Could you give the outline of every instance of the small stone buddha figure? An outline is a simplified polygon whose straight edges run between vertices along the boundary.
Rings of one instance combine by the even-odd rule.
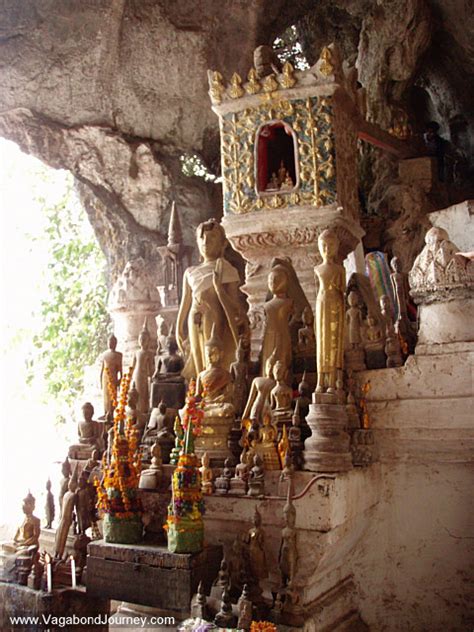
[[[87,402],[82,406],[83,420],[79,422],[78,426],[79,444],[74,445],[69,448],[69,458],[78,459],[87,459],[91,456],[92,452],[96,449],[102,452],[104,448],[103,424],[93,420],[94,409],[91,403]]]
[[[182,378],[181,373],[184,367],[184,360],[180,353],[176,339],[172,331],[166,338],[162,352],[158,358],[156,366],[156,370],[153,376],[154,381],[181,381],[185,378]]]
[[[47,493],[46,492],[45,511],[45,517],[46,521],[45,528],[50,529],[52,528],[52,524],[54,520],[55,514],[55,508],[54,497],[51,491],[52,484],[49,478],[46,483],[46,487]]]
[[[162,452],[163,462],[168,464],[171,451],[175,442],[175,437],[172,431],[173,417],[167,408],[166,403],[162,401],[158,406],[152,410],[148,424],[142,439],[141,444],[149,448],[157,441],[160,445]]]
[[[273,388],[270,395],[270,400],[272,411],[273,420],[278,426],[279,431],[281,431],[283,424],[291,424],[292,410],[291,406],[292,402],[292,389],[286,384],[285,380],[287,373],[286,367],[278,360],[273,367],[273,376],[277,384]]]
[[[288,297],[288,274],[286,268],[280,264],[276,264],[270,271],[268,278],[268,288],[272,295],[271,299],[264,304],[265,322],[261,361],[262,375],[265,375],[266,362],[270,356],[274,354],[275,360],[279,360],[286,369],[290,369],[292,360],[292,348],[290,326],[290,319],[293,314],[294,304],[292,299]]]
[[[167,341],[167,337],[169,332],[167,324],[165,320],[162,318],[159,322],[157,336],[157,356],[165,355],[166,351]]]
[[[240,456],[240,461],[235,468],[235,472],[234,476],[230,481],[230,493],[238,495],[242,494],[242,495],[246,494],[247,490],[247,486],[249,475],[249,466],[247,462],[247,451],[245,447]]]
[[[170,454],[170,464],[177,465],[182,446],[184,435],[184,430],[181,423],[180,419],[178,415],[176,415],[173,430],[174,428],[175,440],[175,446],[172,450]]]
[[[142,331],[140,332],[138,340],[139,344],[139,348],[134,357],[133,364],[132,382],[134,382],[139,395],[137,410],[140,413],[146,414],[149,410],[149,380],[154,372],[154,360],[153,353],[148,349],[151,341],[149,333],[145,322]]]
[[[287,177],[288,173],[288,172],[284,164],[283,160],[280,160],[280,165],[278,169],[278,180],[280,185],[282,185],[285,181]]]
[[[237,350],[236,360],[231,365],[230,372],[234,386],[234,398],[235,414],[237,419],[241,419],[247,399],[248,393],[248,364],[246,360],[246,351],[242,339],[239,339]]]
[[[280,190],[285,191],[289,191],[293,189],[294,188],[294,184],[290,174],[289,175],[288,171],[283,181],[280,186]]]
[[[231,463],[231,459],[227,458],[224,463],[224,467],[222,472],[220,476],[216,478],[215,483],[215,493],[221,495],[225,495],[229,492],[230,488],[230,482],[232,478],[233,474]]]
[[[287,501],[283,509],[285,525],[281,534],[281,542],[279,554],[279,566],[283,583],[283,587],[292,587],[296,571],[298,555],[297,552],[297,533],[295,528],[296,516],[296,511],[291,499],[291,488],[292,490],[291,480],[288,481],[288,490]]]
[[[274,191],[279,190],[280,187],[280,183],[277,174],[273,172],[268,183],[266,187],[266,191]]]
[[[199,468],[201,475],[201,490],[203,494],[208,495],[212,495],[214,487],[213,484],[213,473],[210,467],[210,459],[208,454],[205,451],[201,458],[201,467]]]
[[[216,219],[211,219],[197,226],[197,244],[203,262],[198,265],[187,268],[184,275],[183,292],[177,319],[177,338],[179,347],[184,355],[186,344],[185,330],[187,325],[188,338],[190,346],[190,355],[183,373],[186,378],[193,378],[205,369],[205,345],[211,336],[213,326],[222,346],[222,367],[228,370],[235,357],[239,337],[249,330],[249,325],[239,290],[240,282],[239,273],[223,255],[228,244],[224,229]]]
[[[83,471],[87,473],[88,477],[88,482],[94,484],[94,481],[101,479],[102,474],[101,463],[99,459],[100,455],[98,450],[94,450],[91,456],[86,463]]]
[[[248,496],[260,496],[264,494],[264,470],[262,466],[262,460],[259,454],[255,454],[253,457],[253,466],[250,471],[249,475],[248,484],[249,487],[248,492]]]
[[[268,569],[265,550],[265,535],[262,526],[262,522],[261,515],[256,507],[253,520],[253,525],[249,530],[245,539],[247,546],[247,550],[250,576],[252,580],[258,582],[264,579],[268,576]]]
[[[116,351],[117,343],[117,338],[112,334],[108,340],[109,349],[102,354],[101,359],[100,381],[102,387],[104,407],[104,419],[107,419],[113,412],[113,408],[110,389],[113,389],[116,394],[123,371],[122,364],[122,353]]]
[[[68,491],[69,481],[71,474],[71,465],[67,457],[61,466],[62,478],[60,484],[58,500],[59,504],[59,516],[61,516],[62,506],[62,502],[64,494]]]
[[[303,327],[298,330],[298,348],[302,355],[307,355],[315,353],[315,342],[314,319],[313,313],[310,307],[306,306],[303,311],[302,314]]]
[[[270,409],[270,394],[275,384],[275,382],[272,376],[275,362],[275,356],[273,353],[266,361],[264,377],[257,377],[253,379],[251,386],[248,400],[243,414],[242,419],[247,420],[247,419],[256,420],[261,424],[263,421],[263,414],[266,408]]]
[[[213,327],[212,335],[206,343],[205,347],[206,357],[206,368],[199,373],[196,384],[196,392],[203,397],[205,416],[212,417],[224,417],[233,416],[234,412],[234,407],[232,403],[233,391],[231,376],[229,372],[222,367],[223,353],[222,344],[216,333],[215,327]]]
[[[182,356],[179,352],[177,342],[172,329],[166,338],[161,354],[157,356],[156,369],[152,379],[151,390],[151,404],[153,409],[157,407],[160,401],[164,400],[169,408],[179,409],[183,407],[185,402],[186,389],[184,377],[181,374],[184,367],[184,361]]]
[[[395,298],[396,314],[396,318],[395,327],[397,332],[407,344],[409,353],[413,353],[416,342],[416,336],[411,327],[408,315],[408,298],[409,294],[408,283],[408,275],[403,273],[401,261],[398,257],[392,257],[390,264],[392,271],[390,276]]]
[[[383,295],[380,299],[381,310],[384,324],[386,340],[385,347],[385,353],[387,357],[387,362],[386,366],[389,368],[402,366],[403,362],[402,358],[400,341],[395,329],[391,312],[391,305],[389,297],[387,295]]]
[[[79,478],[78,488],[76,493],[77,505],[76,503],[77,525],[79,534],[85,534],[86,530],[91,526],[91,517],[93,509],[93,496],[88,485],[87,476],[84,471]]]
[[[356,371],[362,370],[366,369],[364,351],[362,342],[363,338],[362,333],[364,324],[359,301],[359,296],[357,292],[351,291],[348,296],[348,302],[349,306],[346,312],[345,318],[346,322],[346,348],[344,357],[346,369]]]
[[[151,448],[151,454],[152,456],[150,468],[142,471],[140,475],[139,486],[140,489],[155,489],[159,487],[163,476],[162,467],[162,462],[161,449],[159,443],[155,442]]]
[[[365,332],[366,337],[364,347],[365,345],[366,366],[370,369],[384,368],[386,366],[385,345],[385,337],[381,326],[373,316],[369,314],[367,318]]]
[[[259,441],[255,447],[255,449],[262,459],[265,471],[272,470],[280,470],[280,461],[278,456],[277,443],[278,433],[277,429],[273,426],[271,414],[267,413],[264,416],[264,421],[259,433]]]
[[[75,471],[69,482],[68,490],[64,495],[61,510],[61,519],[56,531],[55,544],[55,559],[62,559],[63,557],[70,528],[73,522],[73,517],[77,504],[77,482],[76,473]]]
[[[303,465],[303,456],[304,444],[302,438],[301,421],[299,409],[299,403],[297,399],[292,418],[292,424],[288,432],[288,439],[292,461],[296,470],[302,469]]]
[[[344,338],[345,285],[345,271],[343,265],[337,263],[339,240],[335,232],[330,229],[325,229],[318,238],[318,247],[324,263],[315,267],[315,273],[319,282],[319,288],[316,303],[316,331],[318,380],[316,394],[328,393],[334,396],[342,381]]]

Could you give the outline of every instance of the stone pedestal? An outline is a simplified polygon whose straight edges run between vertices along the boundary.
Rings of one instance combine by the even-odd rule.
[[[195,452],[200,458],[205,452],[209,455],[211,467],[223,467],[225,459],[234,457],[233,456],[228,444],[229,435],[234,421],[233,417],[219,417],[208,417],[204,418],[202,428],[202,434],[195,439]]]
[[[177,410],[181,409],[185,405],[186,389],[184,379],[181,381],[177,381],[153,380],[151,384],[151,408],[157,408],[160,402],[165,401],[167,408],[171,408]]]
[[[75,590],[69,589],[54,590],[51,594],[14,584],[0,583],[0,630],[7,632],[14,629],[19,630],[49,630],[53,632],[57,632],[68,629],[80,632],[87,632],[91,630],[99,632],[109,630],[107,620],[110,609],[109,600],[101,595],[93,597],[80,589]],[[13,626],[10,617],[21,617],[24,616],[38,617],[40,623],[27,626]]]
[[[187,616],[192,597],[202,580],[205,591],[209,591],[213,580],[218,572],[222,555],[222,546],[207,546],[201,553],[187,554],[175,554],[168,552],[166,547],[143,545],[110,545],[101,541],[89,544],[87,566],[87,594],[93,597],[97,596],[160,608],[164,608],[179,615]]]
[[[305,441],[304,462],[304,469],[317,472],[344,472],[352,469],[352,459],[349,447],[350,439],[346,431],[348,423],[347,414],[345,405],[338,404],[312,403],[306,419],[312,431],[311,436]]]

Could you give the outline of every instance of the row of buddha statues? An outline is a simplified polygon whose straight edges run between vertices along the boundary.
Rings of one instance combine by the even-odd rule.
[[[192,597],[190,609],[191,616],[204,622],[212,621],[221,628],[235,628],[248,631],[252,620],[270,617],[276,623],[280,622],[284,612],[290,613],[297,600],[295,581],[298,557],[296,519],[296,510],[292,500],[292,482],[289,478],[287,498],[283,510],[283,523],[278,554],[278,568],[280,581],[271,605],[263,597],[262,585],[270,575],[270,571],[266,548],[266,537],[262,524],[262,518],[256,506],[252,526],[245,532],[237,536],[227,556],[223,557],[218,574],[211,587],[209,595],[205,593],[203,585],[199,585],[197,593]]]
[[[323,263],[314,269],[320,285],[316,304],[316,332],[313,313],[289,259],[273,260],[268,277],[269,298],[264,305],[266,321],[261,351],[260,374],[250,380],[251,371],[255,372],[249,361],[250,330],[244,302],[240,293],[238,271],[223,257],[227,239],[221,224],[213,219],[198,226],[197,240],[203,263],[185,270],[183,294],[176,325],[176,335],[163,323],[160,328],[156,361],[149,348],[151,338],[145,324],[139,338],[132,369],[132,386],[128,395],[127,415],[133,419],[139,433],[144,462],[172,462],[181,441],[179,419],[185,411],[186,380],[195,379],[195,394],[202,402],[206,432],[196,438],[196,451],[201,456],[205,451],[214,465],[221,467],[229,456],[237,463],[244,448],[250,464],[257,453],[266,469],[280,469],[284,466],[278,448],[284,432],[289,445],[294,445],[293,461],[296,467],[302,467],[304,442],[310,433],[305,422],[311,398],[304,378],[304,398],[301,392],[295,397],[294,357],[300,352],[316,359],[317,373],[315,402],[346,403],[344,365],[350,371],[401,365],[403,361],[402,341],[406,318],[404,283],[396,260],[392,262],[394,287],[398,288],[398,318],[394,321],[389,297],[382,296],[379,307],[366,276],[353,274],[346,289],[344,267],[336,261],[339,245],[337,234],[331,230],[324,230],[318,241]],[[108,350],[101,356],[101,379],[104,401],[103,422],[93,421],[90,403],[83,406],[84,420],[79,423],[79,442],[69,448],[71,459],[87,459],[96,448],[101,454],[111,442],[107,435],[113,415],[113,397],[122,376],[122,355],[117,349],[117,338],[110,336]],[[160,456],[151,452],[156,442],[160,447]],[[308,371],[314,374],[314,364]]]

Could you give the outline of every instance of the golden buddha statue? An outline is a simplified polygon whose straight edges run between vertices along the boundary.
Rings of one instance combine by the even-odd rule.
[[[190,346],[190,354],[182,375],[188,378],[194,377],[205,369],[205,345],[210,336],[214,324],[216,334],[222,342],[222,366],[227,370],[234,359],[240,335],[246,335],[249,328],[243,302],[239,290],[240,280],[238,272],[224,257],[224,251],[227,245],[227,239],[222,225],[216,219],[211,219],[197,226],[197,246],[204,261],[198,265],[190,267],[185,271],[182,297],[177,319],[177,342],[184,356],[188,341]]]
[[[265,471],[272,470],[280,470],[280,461],[276,444],[278,434],[277,430],[272,423],[271,415],[267,413],[264,416],[263,425],[260,429],[259,436],[259,441],[253,448],[261,457]]]
[[[35,499],[30,492],[23,500],[23,511],[25,517],[21,525],[17,530],[11,543],[1,543],[2,551],[9,553],[17,553],[31,546],[38,547],[41,528],[40,523],[40,519],[34,516],[33,512],[35,508]]]
[[[330,229],[325,229],[318,238],[318,247],[324,263],[315,267],[315,273],[319,282],[319,289],[316,302],[317,373],[318,379],[316,393],[323,393],[336,394],[336,388],[342,379],[344,339],[345,297],[345,270],[343,266],[335,261],[338,255],[339,240],[335,232]]]
[[[287,371],[286,367],[278,360],[273,367],[273,376],[276,383],[271,392],[270,397],[270,402],[274,421],[278,424],[278,429],[281,430],[284,423],[290,424],[292,416],[292,409],[291,407],[293,395],[292,390],[285,382]]]
[[[293,313],[294,304],[292,299],[287,295],[289,281],[287,271],[284,266],[278,264],[271,268],[268,278],[268,287],[273,297],[264,303],[264,310],[266,319],[262,349],[262,374],[264,374],[267,359],[274,353],[275,359],[281,361],[286,369],[290,369],[292,360],[292,348],[290,326],[290,319]]]
[[[203,451],[207,451],[214,465],[222,464],[224,459],[231,456],[227,444],[228,435],[234,421],[233,386],[230,372],[222,366],[224,357],[224,352],[221,341],[216,334],[216,326],[213,325],[210,337],[205,344],[206,369],[199,373],[196,383],[196,395],[202,397],[202,405],[204,413],[202,433],[196,440],[195,446],[197,455],[202,455]]]
[[[265,408],[270,408],[270,393],[275,384],[272,374],[275,361],[275,356],[273,353],[267,360],[265,366],[265,377],[257,377],[253,379],[249,395],[245,409],[242,416],[242,420],[256,420],[261,423],[263,420],[263,415]]]
[[[41,529],[40,519],[34,516],[33,512],[35,508],[35,500],[30,491],[23,501],[23,511],[25,517],[21,525],[16,532],[12,542],[7,542],[1,543],[0,552],[0,576],[6,578],[14,571],[17,560],[24,559],[32,560],[37,553],[39,545],[39,540]]]

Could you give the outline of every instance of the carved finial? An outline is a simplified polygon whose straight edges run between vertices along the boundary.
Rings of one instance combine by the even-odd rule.
[[[168,232],[168,246],[178,245],[182,243],[182,234],[179,216],[176,206],[175,200],[172,203]]]
[[[291,63],[288,61],[284,63],[282,70],[282,74],[278,77],[278,81],[282,87],[288,89],[292,87],[296,84],[296,79],[294,76],[294,69]]]
[[[263,91],[266,93],[270,93],[278,89],[279,85],[276,80],[274,74],[270,74],[264,78],[262,83],[263,87]]]
[[[328,77],[334,73],[334,69],[331,49],[328,47],[324,47],[321,52],[320,59],[319,71],[323,76]]]
[[[256,69],[252,67],[249,71],[247,78],[249,82],[245,86],[246,93],[252,95],[258,93],[261,89],[261,85],[259,81],[258,82],[258,77]]]
[[[209,93],[212,100],[219,104],[222,100],[222,97],[225,91],[225,87],[223,83],[223,78],[221,74],[217,71],[212,71],[208,70],[208,79],[210,88]]]
[[[242,79],[238,73],[234,73],[231,78],[230,82],[229,95],[232,99],[236,99],[241,97],[246,93],[242,87]]]

